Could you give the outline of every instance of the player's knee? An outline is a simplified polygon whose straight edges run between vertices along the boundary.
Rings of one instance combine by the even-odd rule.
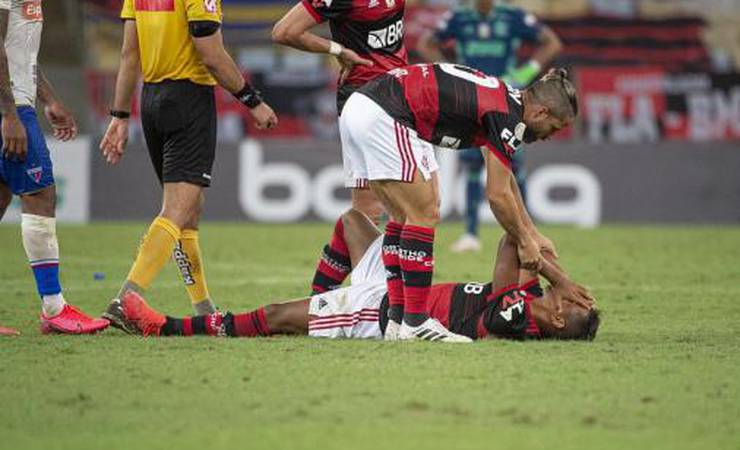
[[[376,198],[353,197],[352,202],[352,209],[365,215],[372,221],[377,224],[380,220],[385,211],[385,209],[380,201]]]

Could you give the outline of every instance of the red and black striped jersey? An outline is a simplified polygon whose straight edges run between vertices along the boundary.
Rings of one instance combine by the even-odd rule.
[[[415,130],[420,138],[438,146],[454,149],[462,149],[478,146],[485,146],[509,168],[513,154],[522,142],[526,128],[523,122],[522,96],[520,92],[500,80],[468,67],[449,63],[414,65],[396,69],[366,84],[358,90],[380,105],[389,115],[402,124]]]
[[[405,0],[302,0],[304,6],[317,22],[328,21],[333,40],[354,51],[360,56],[373,61],[373,66],[355,65],[344,83],[351,85],[361,85],[395,68],[402,67],[408,64],[407,52],[403,41]]]
[[[438,320],[451,331],[475,339],[482,339],[489,336],[499,338],[513,339],[536,338],[540,336],[540,331],[532,316],[530,306],[534,299],[543,295],[542,289],[536,280],[523,286],[509,286],[492,293],[492,283],[483,284],[474,282],[464,283],[445,283],[432,285],[427,302],[427,311],[429,316]],[[386,295],[381,303],[379,317],[381,330],[384,332],[388,322],[388,299]]]

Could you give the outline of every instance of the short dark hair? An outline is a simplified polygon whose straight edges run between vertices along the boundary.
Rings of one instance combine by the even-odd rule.
[[[543,77],[538,80],[527,89],[535,100],[539,103],[547,107],[557,117],[563,119],[568,119],[575,118],[578,113],[578,102],[575,87],[569,79],[567,70],[563,68],[552,68]]]
[[[592,308],[584,315],[579,315],[571,314],[571,315],[566,326],[562,331],[562,335],[558,338],[562,339],[583,340],[592,341],[596,336],[600,323],[600,312],[597,308]]]

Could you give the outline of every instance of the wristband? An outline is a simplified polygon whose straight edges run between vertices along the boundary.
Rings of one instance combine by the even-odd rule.
[[[245,81],[244,87],[238,92],[233,94],[238,101],[246,106],[251,109],[256,107],[263,102],[262,98],[259,91],[253,88],[249,83]]]
[[[131,113],[126,111],[119,110],[115,110],[111,109],[108,114],[112,117],[120,119],[129,119],[131,115]]]
[[[342,45],[334,41],[330,41],[329,52],[329,54],[336,56],[338,56],[342,53],[343,47]]]

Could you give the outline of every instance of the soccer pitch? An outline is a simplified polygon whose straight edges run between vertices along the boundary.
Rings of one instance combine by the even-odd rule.
[[[593,230],[542,228],[557,243],[562,262],[576,280],[592,287],[604,316],[599,334],[593,343],[488,341],[467,345],[334,341],[283,337],[252,339],[180,338],[144,339],[109,330],[95,337],[40,336],[37,323],[38,303],[16,225],[0,225],[0,323],[21,329],[21,337],[0,339],[0,449],[450,449],[740,449],[740,228],[624,227],[608,226]],[[306,295],[317,255],[331,228],[326,223],[287,226],[205,223],[200,234],[211,292],[222,309],[245,310],[273,300]],[[59,227],[63,281],[67,299],[93,314],[101,313],[128,270],[145,223]],[[435,281],[489,281],[498,228],[484,228],[486,251],[472,256],[451,254],[447,249],[461,228],[447,224],[438,230]],[[171,263],[147,296],[153,306],[173,315],[190,314],[190,303]],[[102,280],[93,279],[96,271],[106,275]]]

